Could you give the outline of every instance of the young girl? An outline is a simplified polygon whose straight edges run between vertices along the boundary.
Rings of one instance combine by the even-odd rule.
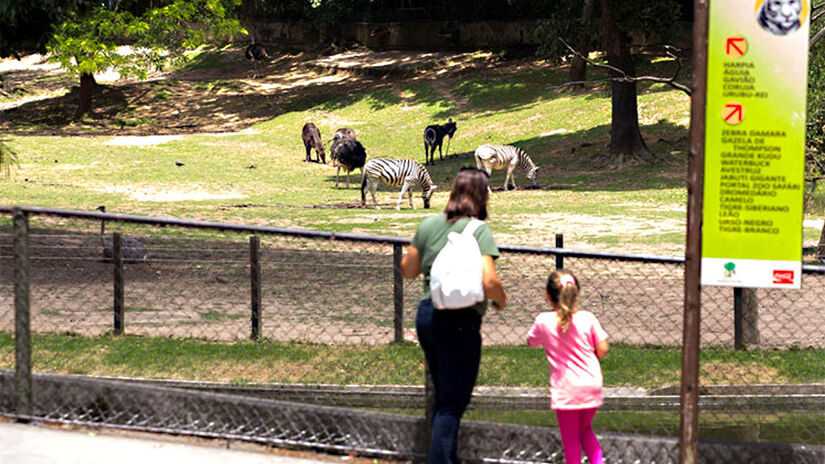
[[[554,311],[539,314],[527,336],[528,344],[533,347],[543,346],[550,368],[551,408],[556,411],[567,464],[580,464],[582,447],[590,464],[603,464],[602,450],[592,428],[592,423],[596,410],[602,403],[602,389],[603,379],[599,362],[608,352],[607,335],[594,315],[587,311],[580,311],[577,306],[580,287],[574,275],[566,270],[552,272],[548,279],[545,296]]]

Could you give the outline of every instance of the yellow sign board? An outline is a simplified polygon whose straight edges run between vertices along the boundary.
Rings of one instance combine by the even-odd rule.
[[[810,7],[808,0],[711,0],[709,7],[708,68],[707,84],[701,278],[701,284],[747,287],[801,288],[802,230],[804,176],[808,35]]]

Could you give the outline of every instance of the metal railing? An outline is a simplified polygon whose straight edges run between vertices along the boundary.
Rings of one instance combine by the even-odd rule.
[[[143,408],[139,395],[193,395],[192,402],[205,410],[178,410],[177,427],[181,431],[311,447],[403,457],[421,456],[424,398],[423,356],[415,345],[414,317],[421,281],[403,282],[399,267],[401,251],[409,239],[79,211],[26,207],[17,209],[12,228],[0,228],[0,368],[17,369],[10,402],[0,402],[1,414],[152,430],[169,430],[168,419]],[[488,313],[483,326],[485,353],[469,418],[485,422],[543,425],[552,436],[555,420],[547,410],[546,365],[542,354],[524,348],[524,337],[536,314],[547,309],[542,290],[549,270],[563,266],[576,272],[582,285],[581,307],[597,314],[615,349],[605,361],[605,403],[596,418],[596,430],[615,448],[605,447],[606,456],[656,460],[671,456],[679,422],[679,353],[682,330],[683,258],[600,253],[565,249],[559,236],[556,249],[502,245],[496,267],[512,299],[506,311]],[[802,291],[703,288],[702,346],[708,356],[702,364],[703,393],[700,398],[702,438],[777,445],[804,444],[818,460],[825,440],[825,373],[825,315],[821,290],[825,267],[805,265]],[[465,436],[465,457],[484,460],[560,462],[558,443],[485,443],[482,455],[472,454],[482,446]],[[285,424],[275,412],[286,407],[280,400],[311,415],[342,414],[339,407],[360,408],[351,430],[301,429],[324,420]],[[260,417],[249,416],[218,433],[206,426],[229,414],[220,404],[244,402],[225,393],[259,400]],[[661,369],[647,369],[642,379],[622,375],[637,363],[660,363]],[[540,378],[533,386],[511,386],[516,372]],[[381,446],[371,439],[379,422],[386,428]],[[101,236],[101,220],[120,229]],[[140,242],[147,256],[134,257],[135,241]],[[417,438],[408,442],[394,436],[412,433]],[[13,211],[0,208],[0,220]]]

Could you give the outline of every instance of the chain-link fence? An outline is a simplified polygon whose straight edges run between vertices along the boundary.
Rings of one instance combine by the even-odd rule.
[[[422,284],[420,280],[402,282],[398,266],[406,239],[277,229],[262,227],[27,208],[26,231],[11,227],[11,215],[0,217],[0,347],[1,414],[41,419],[236,438],[296,446],[408,458],[422,455],[426,445],[424,356],[415,342],[414,316]],[[678,455],[684,260],[680,258],[629,256],[568,250],[504,246],[496,267],[512,300],[504,312],[491,312],[484,318],[482,367],[467,424],[462,430],[463,456],[469,460],[562,462],[554,417],[548,410],[547,367],[542,352],[524,347],[525,335],[538,312],[547,310],[543,289],[549,271],[559,266],[575,271],[583,288],[581,307],[595,313],[609,335],[612,350],[602,364],[605,375],[605,402],[594,422],[609,462],[676,462]],[[806,265],[802,290],[760,290],[711,287],[702,290],[700,432],[702,440],[722,440],[742,452],[728,453],[709,441],[699,445],[706,462],[825,462],[825,314],[821,292],[824,269]],[[29,353],[14,332],[21,330],[21,279],[28,285]],[[27,394],[21,375],[28,362],[38,374]]]

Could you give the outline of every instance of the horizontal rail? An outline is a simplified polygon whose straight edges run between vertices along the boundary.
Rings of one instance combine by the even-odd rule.
[[[120,214],[75,210],[24,206],[16,207],[0,206],[0,213],[11,214],[15,208],[29,214],[46,215],[70,218],[102,220],[134,223],[151,225],[168,226],[238,232],[293,236],[309,238],[339,239],[351,241],[409,244],[411,239],[397,237],[365,235],[361,234],[329,232],[261,226],[205,221]]]
[[[11,214],[16,207],[27,214],[59,216],[59,217],[127,222],[150,225],[179,227],[288,236],[322,239],[409,245],[412,241],[408,238],[348,233],[339,233],[300,229],[296,229],[183,219],[133,215],[29,206],[0,206],[0,214]],[[561,248],[520,246],[501,244],[498,250],[509,253],[551,255],[578,258],[683,265],[686,258],[679,256],[664,256],[602,252],[576,250]],[[803,265],[803,272],[813,274],[825,273],[825,265]]]

